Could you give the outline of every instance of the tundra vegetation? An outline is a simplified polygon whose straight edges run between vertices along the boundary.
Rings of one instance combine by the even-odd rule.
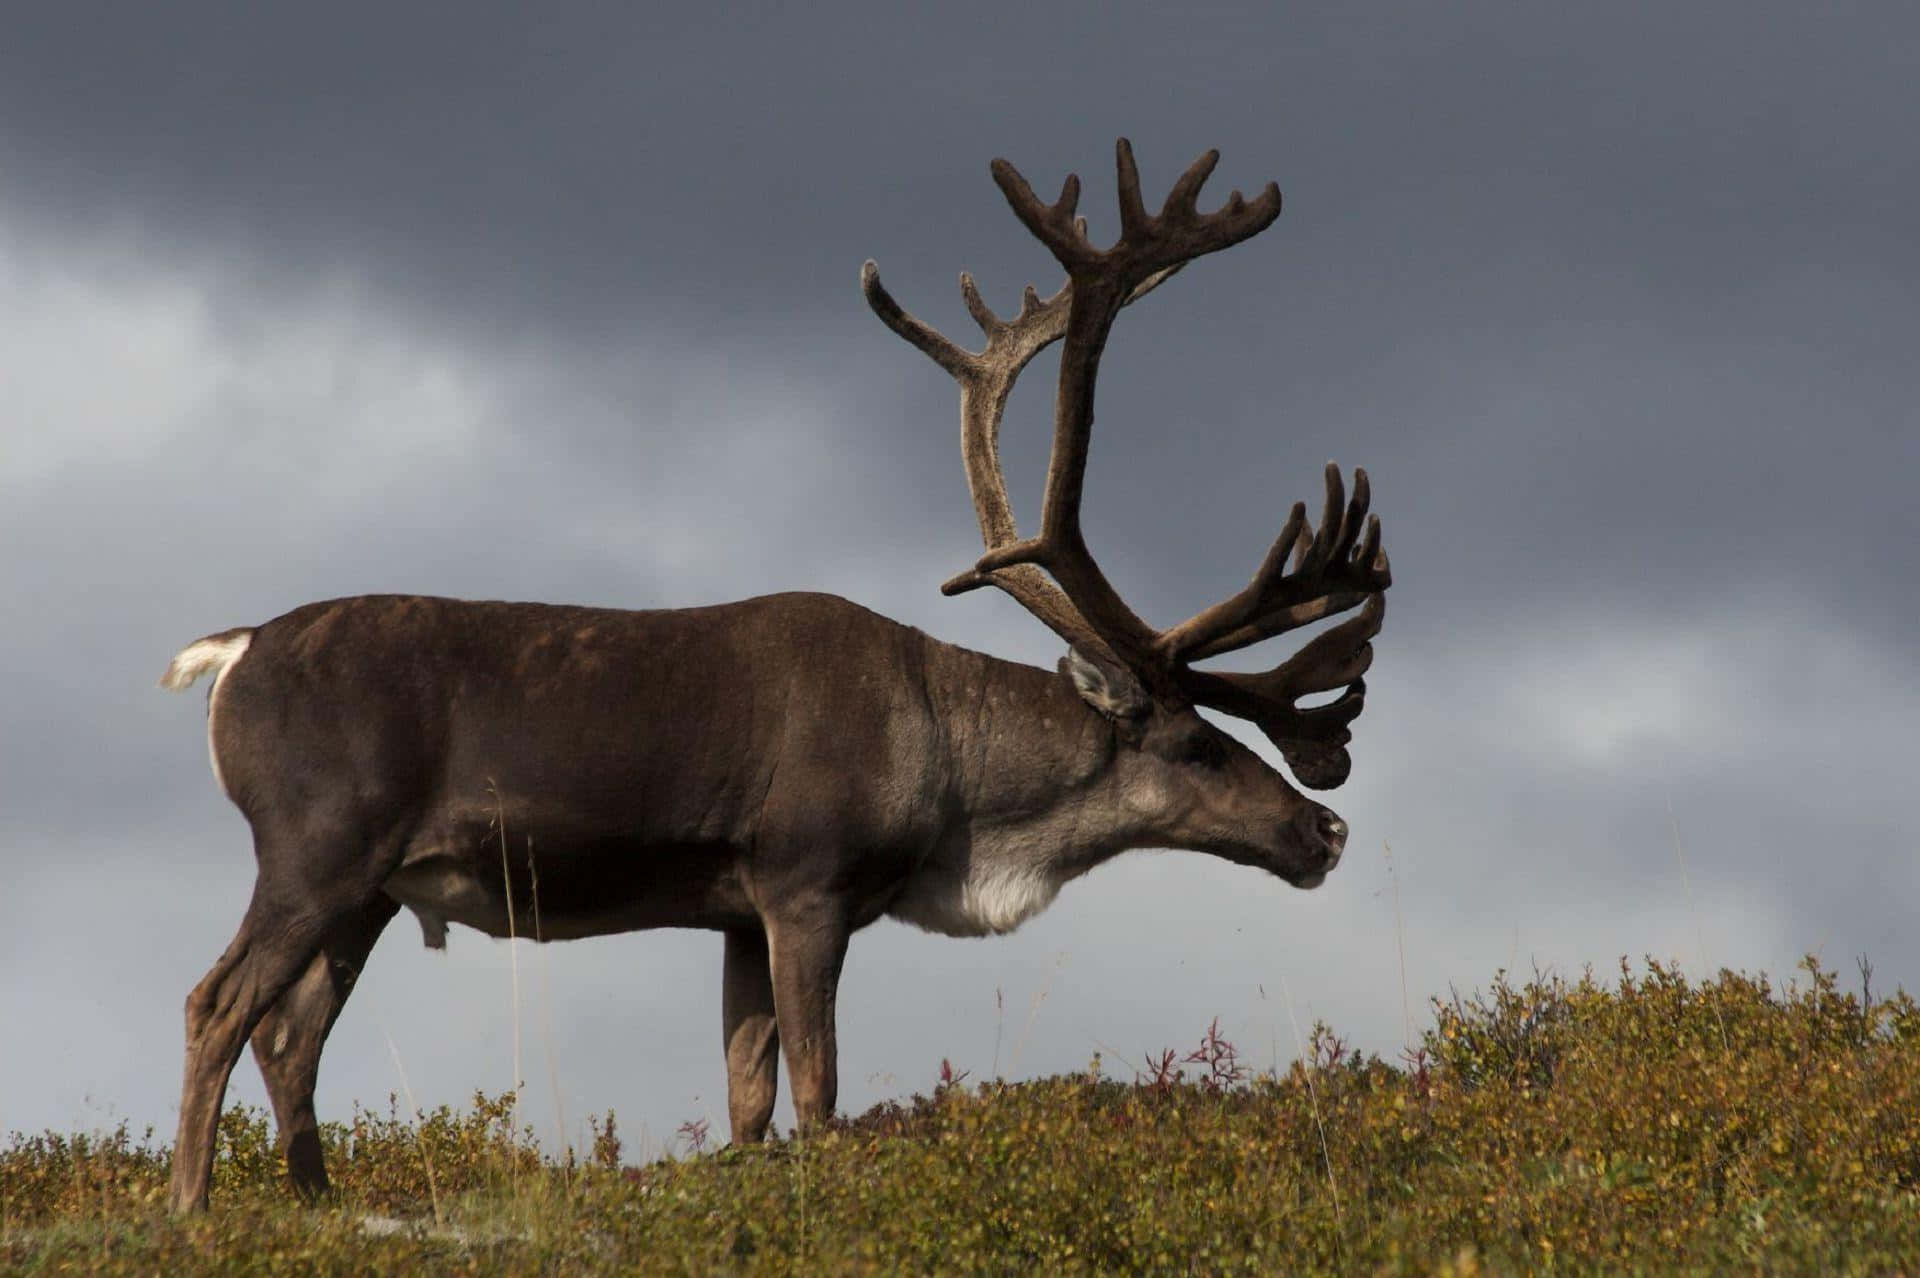
[[[327,1198],[307,1205],[290,1196],[267,1114],[234,1106],[220,1120],[211,1211],[179,1217],[166,1212],[169,1150],[124,1128],[102,1135],[13,1134],[0,1155],[0,1268],[10,1272],[652,1272],[695,1273],[948,1272],[1445,1273],[1569,1271],[1887,1273],[1920,1271],[1920,1006],[1903,992],[1878,995],[1863,964],[1857,990],[1810,959],[1786,986],[1732,972],[1693,982],[1669,965],[1621,966],[1618,978],[1497,977],[1485,993],[1438,1002],[1420,1040],[1396,1062],[1352,1051],[1330,1027],[1314,1026],[1298,1061],[1258,1070],[1221,1027],[1206,1027],[1197,1045],[1029,1082],[979,1081],[931,1060],[932,1092],[837,1121],[814,1138],[708,1150],[702,1124],[684,1127],[672,1155],[631,1161],[612,1113],[596,1121],[579,1156],[551,1157],[514,1118],[511,1097],[476,1096],[470,1110],[404,1115],[396,1104],[319,1128],[334,1179]]]

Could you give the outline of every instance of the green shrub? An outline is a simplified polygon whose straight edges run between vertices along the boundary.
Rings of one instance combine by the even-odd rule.
[[[1250,1075],[1216,1022],[1190,1051],[1155,1055],[1131,1082],[1088,1072],[1022,1083],[967,1083],[946,1069],[934,1090],[839,1122],[821,1137],[623,1168],[613,1115],[594,1125],[594,1152],[581,1163],[544,1161],[504,1095],[409,1120],[394,1106],[323,1131],[337,1196],[319,1209],[297,1205],[284,1190],[266,1116],[238,1106],[223,1119],[213,1212],[183,1223],[163,1215],[166,1151],[121,1129],[103,1137],[15,1136],[0,1154],[0,1267],[54,1271],[323,1272],[425,1268],[451,1272],[1517,1272],[1550,1270],[1920,1272],[1920,1009],[1906,996],[1848,992],[1812,961],[1787,989],[1730,971],[1697,984],[1657,962],[1610,983],[1545,975],[1434,1004],[1434,1024],[1399,1063],[1354,1053],[1326,1026],[1315,1026],[1306,1059],[1277,1074]],[[407,1218],[400,1232],[368,1232],[368,1216]]]

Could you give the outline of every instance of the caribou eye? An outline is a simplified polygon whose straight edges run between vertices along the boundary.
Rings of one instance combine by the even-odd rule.
[[[1183,742],[1179,754],[1179,762],[1211,768],[1220,766],[1225,761],[1225,751],[1220,741],[1210,733],[1194,733]]]

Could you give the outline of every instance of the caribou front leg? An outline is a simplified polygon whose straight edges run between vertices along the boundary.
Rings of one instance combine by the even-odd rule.
[[[729,1113],[732,1141],[738,1145],[764,1140],[777,1097],[779,1033],[766,933],[758,929],[725,932],[725,960],[723,984],[723,1041],[727,1064]]]
[[[772,984],[780,1041],[785,1051],[798,1131],[802,1136],[817,1129],[833,1117],[837,1100],[837,1061],[835,1019],[837,991],[849,937],[848,927],[838,911],[823,905],[815,909],[789,909],[767,921]]]

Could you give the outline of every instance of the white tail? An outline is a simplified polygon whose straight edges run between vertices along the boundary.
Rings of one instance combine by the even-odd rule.
[[[217,678],[247,651],[254,632],[252,628],[240,628],[205,637],[194,642],[175,655],[159,682],[167,690],[181,691],[188,688],[209,671]]]

